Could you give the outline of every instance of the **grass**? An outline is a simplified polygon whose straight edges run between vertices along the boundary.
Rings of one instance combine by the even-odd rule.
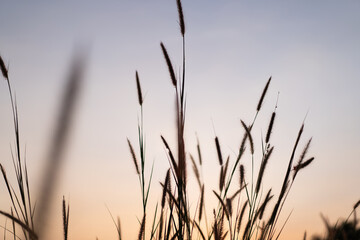
[[[0,65],[3,77],[6,79],[12,109],[15,133],[15,148],[12,152],[12,157],[14,169],[16,177],[16,182],[14,185],[9,182],[5,168],[0,164],[1,172],[6,185],[11,203],[10,212],[0,210],[0,214],[6,217],[12,221],[12,231],[5,228],[5,232],[10,232],[14,239],[21,239],[32,240],[41,239],[45,231],[44,226],[48,220],[49,214],[49,210],[57,180],[63,159],[62,157],[68,137],[72,119],[73,117],[78,96],[82,81],[82,75],[84,63],[84,56],[79,53],[75,57],[71,67],[60,108],[59,115],[56,124],[55,132],[53,136],[51,147],[49,149],[46,168],[42,177],[42,184],[39,199],[35,202],[32,201],[25,155],[23,157],[20,141],[19,121],[16,100],[12,92],[11,83],[9,79],[8,71],[2,58],[0,56]],[[67,239],[69,216],[69,207],[66,208],[65,201],[63,201],[63,211],[64,239]],[[21,232],[16,231],[16,225],[20,226]]]
[[[34,228],[34,215],[35,209],[33,205],[32,206],[30,191],[28,178],[26,162],[21,153],[20,138],[19,123],[16,100],[13,95],[11,85],[9,78],[8,71],[2,58],[0,56],[0,66],[3,76],[7,83],[11,104],[15,134],[15,148],[12,152],[12,159],[17,182],[16,181],[17,192],[8,180],[6,172],[3,166],[0,163],[0,168],[6,185],[11,202],[10,213],[2,211],[0,211],[0,214],[5,216],[13,222],[12,226],[13,226],[12,232],[15,240],[16,236],[16,232],[15,223],[20,225],[25,239],[37,239],[37,235]]]
[[[336,223],[332,226],[329,221],[322,214],[321,216],[325,225],[326,229],[326,230],[325,234],[321,235],[317,234],[317,235],[312,236],[311,240],[339,240],[356,239],[360,239],[360,228],[358,225],[358,219],[356,214],[356,210],[359,206],[360,204],[360,200],[355,204],[354,204],[353,208],[348,217],[344,220],[342,220],[338,219]],[[353,216],[353,220],[351,222],[350,219],[351,216]],[[306,240],[306,233],[305,231],[304,238]]]
[[[212,221],[208,223],[205,206],[205,184],[200,177],[202,162],[200,143],[197,144],[197,154],[187,153],[184,135],[186,117],[185,81],[186,77],[185,38],[186,34],[184,17],[181,2],[177,0],[177,5],[179,16],[180,31],[183,45],[182,58],[182,73],[176,76],[172,62],[164,43],[159,43],[169,74],[170,82],[174,88],[176,115],[176,133],[177,139],[175,148],[171,147],[162,135],[161,139],[167,152],[169,167],[165,179],[161,184],[163,191],[160,211],[156,207],[150,235],[150,239],[229,239],[278,239],[286,222],[277,230],[280,214],[298,173],[308,166],[315,158],[306,156],[312,139],[307,142],[296,163],[294,163],[299,144],[304,128],[304,123],[299,129],[280,191],[276,199],[272,193],[272,189],[268,190],[266,195],[262,196],[264,175],[272,154],[274,147],[271,142],[271,136],[276,116],[276,106],[271,116],[265,139],[262,140],[260,166],[259,170],[254,169],[255,148],[252,133],[253,128],[272,79],[271,76],[267,81],[258,103],[253,120],[250,124],[241,121],[244,133],[238,153],[237,158],[231,161],[230,157],[224,158],[219,138],[215,136],[215,145],[219,163],[219,188],[213,192],[218,201],[218,205],[214,207]],[[199,198],[195,212],[190,212],[190,206],[187,188],[188,178],[188,163],[189,159],[199,187]],[[141,120],[139,126],[140,159],[144,159],[144,144],[142,122],[142,92],[137,71],[136,73],[136,81],[141,112]],[[245,169],[241,161],[245,154],[250,154],[252,161],[249,177],[245,177]],[[135,152],[129,142],[131,156],[132,156],[136,171],[139,176],[141,186],[144,182],[143,173],[139,174],[139,169]],[[145,239],[144,228],[146,220],[146,212],[145,211],[139,228],[139,239]],[[236,172],[240,173],[239,181],[235,181]],[[271,208],[270,203],[273,198],[277,200]],[[202,228],[204,221],[206,226],[210,225],[210,228]],[[144,188],[142,185],[141,190],[144,200]],[[234,185],[238,185],[233,193],[232,191]],[[238,206],[235,211],[234,202]],[[269,213],[266,219],[266,209]],[[195,155],[199,156],[196,161]],[[160,216],[156,217],[158,211]]]
[[[199,140],[197,142],[196,153],[189,153],[184,136],[186,125],[186,51],[185,47],[186,33],[184,16],[181,1],[177,0],[177,4],[180,32],[182,40],[182,60],[181,73],[176,75],[171,59],[164,43],[160,42],[160,49],[163,54],[166,66],[169,72],[170,83],[173,87],[176,113],[176,146],[170,146],[164,136],[159,136],[166,150],[169,163],[165,178],[161,184],[162,190],[161,200],[154,210],[153,219],[149,219],[148,199],[152,184],[152,169],[149,175],[144,171],[148,163],[146,157],[146,145],[143,110],[143,97],[139,73],[135,71],[135,76],[140,114],[137,126],[139,148],[137,152],[128,138],[128,144],[132,160],[138,177],[142,202],[142,216],[139,220],[139,228],[138,239],[203,239],[213,239],[217,240],[226,239],[259,239],[263,240],[279,239],[286,223],[279,220],[287,198],[298,174],[311,164],[315,157],[308,157],[308,152],[311,142],[310,138],[299,155],[299,145],[304,128],[304,122],[300,127],[294,139],[293,147],[279,193],[274,194],[272,189],[264,189],[265,174],[275,147],[271,141],[276,115],[277,103],[270,117],[266,134],[259,147],[254,144],[252,130],[256,123],[271,82],[272,76],[267,80],[256,107],[252,122],[248,123],[241,120],[239,124],[243,127],[243,134],[236,158],[225,157],[219,137],[214,136],[214,144],[217,154],[219,166],[219,186],[212,191],[217,200],[216,206],[206,208],[207,196],[205,192],[206,187],[202,175],[202,153]],[[0,213],[12,221],[12,229],[5,230],[11,232],[14,239],[41,239],[43,231],[41,227],[46,218],[50,201],[57,176],[57,170],[61,164],[61,157],[81,82],[82,60],[75,61],[70,75],[61,110],[57,129],[49,155],[49,166],[44,174],[45,184],[42,189],[38,205],[35,209],[35,205],[31,198],[26,163],[21,153],[19,126],[16,101],[13,95],[7,68],[1,57],[0,68],[8,86],[14,122],[16,144],[14,149],[13,160],[16,177],[16,190],[8,180],[6,172],[0,163],[1,170],[11,202],[10,212],[0,211]],[[190,162],[199,188],[195,210],[190,210],[190,198],[188,190],[188,171]],[[64,199],[62,203],[64,239],[68,239],[69,223],[69,208]],[[117,221],[113,220],[120,240],[122,239],[122,233],[119,216]],[[241,160],[247,157],[251,157],[251,168],[247,170]],[[207,209],[212,209],[212,216],[207,216]],[[255,169],[256,161],[260,162],[260,167]],[[258,151],[261,159],[256,159]]]

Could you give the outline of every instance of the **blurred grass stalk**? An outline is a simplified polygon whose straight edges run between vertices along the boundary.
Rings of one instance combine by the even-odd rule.
[[[76,109],[76,105],[82,85],[84,68],[85,52],[77,52],[72,63],[69,76],[66,83],[55,130],[52,137],[52,144],[50,148],[46,162],[45,170],[42,177],[39,200],[33,204],[31,198],[26,160],[26,156],[21,154],[21,146],[18,113],[16,99],[13,95],[11,84],[9,78],[8,71],[2,58],[0,56],[0,65],[3,76],[7,82],[11,103],[14,122],[15,136],[15,151],[12,150],[12,158],[18,187],[17,192],[8,180],[4,167],[0,164],[1,171],[5,182],[12,205],[9,213],[4,211],[0,211],[1,214],[13,221],[13,228],[12,233],[14,238],[21,238],[16,233],[15,223],[21,227],[25,240],[35,240],[43,237],[46,228],[46,224],[50,214],[50,207],[53,196],[55,192],[60,171],[63,164],[63,156],[66,146],[66,142],[69,136],[71,125]],[[67,238],[68,218],[68,211],[64,223],[64,237]]]

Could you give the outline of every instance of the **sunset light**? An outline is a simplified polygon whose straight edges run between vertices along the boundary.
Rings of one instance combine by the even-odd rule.
[[[166,0],[46,1],[35,0],[27,2],[3,1],[0,8],[0,169],[0,239],[104,240],[115,239],[284,239],[344,239],[360,239],[360,227],[356,223],[360,193],[360,3],[356,1],[280,1],[216,1]]]

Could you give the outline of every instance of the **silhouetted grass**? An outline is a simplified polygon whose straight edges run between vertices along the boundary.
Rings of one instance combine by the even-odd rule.
[[[65,197],[63,197],[62,208],[63,224],[64,240],[67,240],[68,238],[69,219],[69,212],[70,208],[69,207],[69,203],[66,207],[66,204]]]
[[[217,205],[211,208],[213,215],[208,219],[207,215],[205,183],[203,179],[202,165],[203,161],[199,140],[197,140],[197,154],[192,154],[186,151],[187,147],[184,137],[186,118],[186,99],[185,82],[186,78],[185,37],[185,23],[181,0],[176,0],[177,5],[182,43],[182,64],[180,74],[176,76],[172,61],[164,44],[161,41],[160,46],[170,78],[170,82],[175,90],[174,95],[176,115],[176,147],[170,146],[164,136],[160,136],[166,150],[169,163],[164,182],[160,183],[162,187],[162,194],[160,203],[155,208],[152,222],[149,218],[148,199],[152,181],[152,169],[149,175],[144,171],[148,163],[145,150],[145,135],[143,109],[144,104],[139,73],[135,71],[135,77],[140,114],[137,125],[139,147],[137,152],[128,138],[127,142],[136,172],[138,176],[142,201],[142,216],[139,221],[138,240],[153,239],[213,239],[217,240],[226,239],[258,239],[263,240],[278,239],[286,222],[279,227],[278,221],[287,198],[298,173],[308,166],[315,159],[307,156],[311,139],[306,144],[295,165],[297,152],[304,128],[303,123],[294,139],[295,141],[280,190],[276,198],[271,189],[264,189],[264,183],[266,179],[266,168],[271,162],[271,157],[275,147],[270,140],[275,124],[277,103],[270,118],[265,139],[262,139],[261,147],[256,146],[253,140],[253,134],[252,130],[255,124],[272,80],[272,76],[267,80],[255,109],[254,117],[252,123],[239,122],[243,129],[243,134],[236,158],[224,155],[219,138],[215,136],[215,145],[219,166],[219,184],[218,189],[211,190],[217,200]],[[11,202],[10,212],[0,211],[2,215],[12,220],[14,239],[22,237],[27,240],[40,239],[43,231],[42,227],[47,214],[60,164],[63,151],[81,82],[82,61],[75,61],[69,79],[60,113],[57,127],[54,135],[53,144],[50,149],[48,166],[44,174],[44,179],[39,201],[39,206],[36,210],[31,198],[26,163],[21,154],[20,145],[19,122],[18,118],[16,100],[13,96],[9,78],[8,69],[0,56],[0,69],[8,85],[14,122],[16,144],[13,159],[18,188],[16,192],[8,180],[5,169],[0,163],[1,170]],[[195,210],[190,211],[190,206],[188,188],[188,162],[190,158],[199,189],[198,201]],[[64,199],[62,203],[64,239],[68,240],[69,218],[69,208]],[[247,154],[251,159],[251,169],[245,169],[241,161]],[[114,223],[120,240],[122,236],[119,217]],[[23,236],[17,236],[15,224],[21,227]],[[260,169],[255,169],[255,161],[260,161]],[[261,152],[260,159],[255,159],[257,151]],[[151,230],[148,234],[146,225],[151,226]],[[271,199],[276,199],[275,203],[271,206]],[[235,181],[235,175],[239,175],[239,179]],[[265,197],[261,194],[266,191]],[[38,220],[34,221],[35,214]]]
[[[307,143],[296,165],[293,164],[304,127],[304,123],[300,128],[288,164],[281,189],[276,201],[266,219],[266,212],[274,195],[270,188],[267,192],[266,196],[262,198],[263,185],[266,168],[270,160],[274,147],[270,141],[274,126],[277,105],[271,116],[265,140],[262,141],[261,164],[257,174],[255,174],[254,161],[256,148],[252,136],[252,129],[255,123],[270,85],[272,77],[268,79],[262,92],[256,108],[255,115],[252,123],[248,124],[241,120],[241,124],[244,130],[244,134],[239,149],[238,155],[232,165],[230,157],[224,158],[219,138],[215,135],[215,146],[219,163],[220,172],[219,176],[219,190],[212,190],[218,201],[218,206],[213,209],[213,221],[209,223],[202,218],[205,208],[206,197],[205,192],[205,185],[200,176],[200,171],[202,164],[201,151],[199,141],[197,145],[197,161],[192,153],[186,153],[186,143],[184,139],[185,119],[185,47],[185,28],[184,17],[181,2],[177,0],[177,4],[179,16],[180,31],[183,42],[182,75],[176,76],[173,65],[165,45],[161,42],[160,46],[169,72],[171,83],[175,89],[176,127],[177,142],[176,151],[168,144],[164,136],[160,136],[168,155],[170,169],[167,172],[165,179],[161,184],[163,188],[161,203],[160,217],[154,219],[153,225],[158,234],[150,234],[156,239],[192,239],[196,238],[207,239],[240,239],[277,239],[280,235],[283,228],[276,232],[278,220],[289,192],[299,171],[303,169],[311,163],[314,158],[305,159],[310,145],[311,139]],[[187,187],[187,160],[191,160],[193,172],[199,187],[199,200],[195,212],[190,212]],[[245,178],[245,167],[240,162],[249,146],[252,164],[248,175],[249,179]],[[240,174],[240,184],[233,194],[230,194],[230,186],[234,185],[233,177],[237,169]],[[141,99],[141,90],[137,74],[136,79],[139,99]],[[204,221],[212,226],[206,230],[202,228]],[[142,222],[139,232],[139,236],[143,236],[144,227]],[[138,167],[131,146],[130,149],[136,168]],[[175,183],[175,189],[171,189],[171,182]],[[233,202],[237,202],[238,207],[234,208]],[[294,174],[290,177],[292,171]]]
[[[16,100],[12,93],[12,89],[8,71],[1,56],[0,59],[0,66],[3,76],[7,82],[14,122],[15,136],[15,148],[12,152],[12,159],[16,177],[16,189],[9,181],[4,167],[0,164],[0,168],[7,188],[9,197],[11,202],[10,213],[1,210],[0,214],[12,220],[13,224],[12,234],[14,238],[22,238],[16,230],[15,222],[21,228],[22,232],[22,237],[27,240],[31,240],[42,239],[45,230],[44,226],[48,219],[50,206],[55,188],[60,169],[62,165],[63,158],[62,158],[69,132],[72,119],[75,111],[75,107],[81,86],[84,60],[82,55],[76,55],[75,60],[72,64],[70,73],[68,78],[60,108],[55,130],[46,164],[46,168],[43,173],[42,184],[40,191],[40,196],[35,205],[31,199],[31,195],[26,159],[22,154],[20,137],[18,113]],[[69,207],[66,208],[65,202],[63,199],[63,216],[64,238],[67,239],[68,234],[69,212]]]
[[[322,214],[321,216],[323,220],[324,224],[326,228],[326,231],[322,236],[317,234],[317,235],[312,236],[311,240],[355,240],[360,239],[360,227],[358,226],[358,222],[359,222],[356,214],[356,210],[360,204],[360,199],[354,206],[347,219],[343,220],[338,219],[336,223],[332,226],[329,221]],[[306,240],[306,231],[304,235],[304,240]],[[353,216],[353,220],[351,222],[350,219],[351,216]]]
[[[5,216],[21,227],[25,239],[37,239],[38,237],[34,228],[34,207],[31,202],[31,198],[29,186],[27,169],[25,159],[21,153],[19,123],[16,100],[13,95],[12,90],[11,83],[9,79],[8,71],[1,56],[0,57],[0,66],[3,76],[7,82],[11,105],[12,110],[15,134],[15,148],[12,152],[12,158],[16,179],[17,192],[8,179],[4,167],[0,164],[1,171],[6,185],[12,206],[10,208],[11,213],[0,211],[0,214]],[[15,239],[16,236],[17,238],[15,224],[14,223],[12,232]]]

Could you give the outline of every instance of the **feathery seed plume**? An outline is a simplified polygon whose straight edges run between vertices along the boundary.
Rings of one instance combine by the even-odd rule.
[[[215,142],[218,156],[219,164],[222,165],[223,165],[223,160],[220,146],[219,142],[218,137],[215,137]]]
[[[271,75],[263,91],[260,99],[257,106],[257,111],[259,111],[261,109],[262,103],[266,94],[267,91],[272,78]]]
[[[179,23],[182,36],[184,36],[185,32],[185,26],[183,13],[181,1],[179,0],[177,0],[177,6],[179,18]]]
[[[273,126],[275,117],[276,115],[275,110],[272,114],[270,122],[268,128],[267,132],[266,137],[265,143],[268,143],[269,142],[272,131]]]
[[[161,41],[160,45],[162,49],[164,57],[166,61],[168,68],[169,72],[172,82],[173,86],[176,87],[177,87],[177,81],[176,79],[174,70],[169,56],[165,47],[163,43]]]
[[[0,57],[0,68],[2,73],[4,77],[4,78],[8,80],[8,71],[3,60],[1,56]]]
[[[138,71],[136,71],[136,81],[137,87],[138,97],[139,105],[142,105],[143,103],[143,98],[141,88],[140,82],[138,74]]]
[[[128,144],[130,151],[130,152],[132,156],[135,167],[137,174],[140,174],[139,168],[135,152],[129,139],[127,139]]]

